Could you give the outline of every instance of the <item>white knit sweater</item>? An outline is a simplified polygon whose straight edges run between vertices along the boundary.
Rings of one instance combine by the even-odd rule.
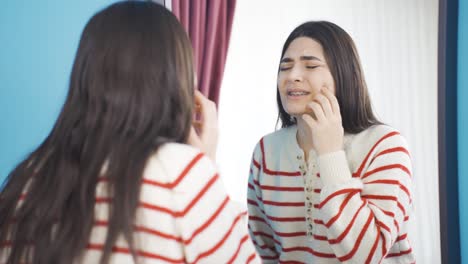
[[[139,263],[260,263],[248,235],[246,213],[241,207],[230,199],[225,190],[214,164],[205,156],[196,149],[186,145],[170,143],[162,146],[154,156],[150,158],[145,169],[140,197],[140,206],[137,210],[137,230],[136,237]],[[101,253],[100,248],[104,241],[107,229],[107,225],[96,225],[93,229],[88,250],[82,263],[96,263]],[[127,249],[127,243],[120,238],[112,255],[111,263],[133,263]],[[107,202],[99,203],[106,195],[105,182],[97,190],[96,221],[107,221]]]
[[[261,263],[247,232],[247,213],[237,204],[230,199],[226,192],[215,167],[211,160],[194,148],[187,145],[173,143],[169,143],[162,146],[155,155],[149,158],[144,171],[142,180],[139,205],[136,214],[134,238],[138,264],[174,263]],[[88,264],[99,263],[107,233],[109,221],[108,215],[110,198],[108,188],[108,179],[100,178],[96,191],[95,220],[86,250],[80,260],[70,261],[70,263],[84,263]],[[128,244],[123,237],[119,237],[113,248],[109,263],[122,264],[134,263]],[[0,263],[4,263],[10,251],[11,242],[7,241],[0,241]]]
[[[396,131],[388,126],[378,125],[370,128],[358,134],[345,134],[344,143],[344,150],[318,157],[313,150],[309,153],[309,161],[305,161],[303,152],[296,140],[297,126],[285,128],[263,137],[255,148],[250,173],[248,188],[249,229],[250,235],[264,263],[399,263],[414,263],[415,259],[407,236],[407,223],[411,209],[411,189],[412,175],[411,160],[405,139]]]

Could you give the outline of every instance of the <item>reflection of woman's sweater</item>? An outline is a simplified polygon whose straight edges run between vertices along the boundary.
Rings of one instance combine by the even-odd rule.
[[[378,263],[383,259],[383,263],[411,263],[415,262],[407,236],[407,223],[411,209],[411,161],[404,138],[396,130],[380,124],[355,135],[345,134],[344,151],[337,152],[317,157],[314,151],[310,151],[308,163],[305,161],[303,151],[298,146],[296,138],[297,126],[286,128],[263,137],[255,148],[251,168],[248,187],[249,231],[258,251],[266,263],[270,262],[319,263]]]

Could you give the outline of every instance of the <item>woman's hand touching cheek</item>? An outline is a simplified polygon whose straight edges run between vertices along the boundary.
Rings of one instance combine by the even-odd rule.
[[[312,143],[318,155],[322,155],[342,150],[343,146],[344,129],[343,128],[339,105],[336,97],[328,88],[324,87],[314,98],[312,102],[307,105],[307,107],[313,114],[314,118],[309,114],[302,114],[303,119],[309,127],[312,137]]]

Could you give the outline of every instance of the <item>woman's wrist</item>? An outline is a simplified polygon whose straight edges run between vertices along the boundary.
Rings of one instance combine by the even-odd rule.
[[[330,185],[342,183],[347,181],[351,179],[352,177],[344,150],[337,150],[339,151],[332,152],[325,154],[319,154],[318,158],[318,162],[321,178],[324,185]]]

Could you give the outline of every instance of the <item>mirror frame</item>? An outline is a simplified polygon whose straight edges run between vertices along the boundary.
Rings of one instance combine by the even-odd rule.
[[[460,250],[459,216],[458,193],[458,167],[457,144],[457,49],[458,27],[458,0],[439,0],[438,37],[438,149],[439,171],[439,195],[440,227],[441,263],[460,263],[461,259]]]

